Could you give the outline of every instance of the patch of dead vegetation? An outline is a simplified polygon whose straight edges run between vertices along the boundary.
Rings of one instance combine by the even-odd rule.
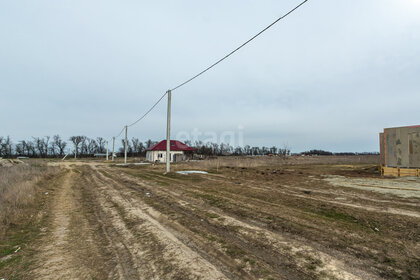
[[[37,196],[40,190],[38,183],[41,179],[51,176],[57,172],[57,169],[51,168],[40,162],[35,161],[30,164],[23,164],[13,165],[6,167],[0,167],[0,240],[7,228],[20,224],[33,214],[33,210]]]
[[[32,244],[42,232],[42,226],[49,211],[47,211],[49,198],[54,191],[54,184],[61,173],[58,168],[52,168],[39,161],[31,161],[27,164],[21,164],[8,167],[0,167],[0,215],[1,219],[0,230],[0,278],[4,277],[7,279],[21,279],[23,275],[33,260],[32,256],[34,252]]]

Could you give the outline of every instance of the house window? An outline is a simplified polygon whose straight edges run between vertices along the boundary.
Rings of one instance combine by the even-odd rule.
[[[160,152],[158,155],[158,158],[162,158],[163,156],[162,152],[161,154]]]

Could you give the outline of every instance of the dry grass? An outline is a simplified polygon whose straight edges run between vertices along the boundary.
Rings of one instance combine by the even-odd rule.
[[[250,168],[266,166],[275,166],[287,164],[289,165],[300,164],[331,164],[354,163],[365,163],[374,164],[378,163],[379,157],[375,155],[363,155],[359,156],[315,156],[311,157],[291,156],[285,157],[271,156],[224,156],[211,159],[181,163],[176,164],[175,170],[179,170],[187,168],[203,169],[207,170],[212,169],[217,169],[223,167],[241,167]]]
[[[19,224],[19,221],[24,219],[32,211],[28,211],[34,204],[36,198],[37,192],[39,188],[37,184],[43,177],[53,172],[53,169],[45,164],[37,161],[35,161],[28,164],[20,164],[7,167],[0,167],[0,239],[4,234],[6,229],[14,225]]]

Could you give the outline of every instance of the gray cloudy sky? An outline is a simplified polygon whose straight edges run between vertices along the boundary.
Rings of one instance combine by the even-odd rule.
[[[244,144],[281,146],[286,143],[295,151],[317,148],[335,151],[378,151],[378,133],[383,127],[420,124],[420,0],[361,0],[357,1],[311,0],[300,9],[210,72],[173,93],[172,135],[177,136],[192,134],[197,131],[220,137],[229,130],[242,135]],[[111,137],[146,111],[165,91],[200,71],[299,3],[291,0],[194,1],[190,0],[166,1],[111,1],[97,0],[31,1],[0,1],[0,135],[10,135],[15,141],[36,136],[59,134],[66,138],[72,135],[79,135]],[[158,140],[165,138],[166,120],[166,101],[160,104],[145,120],[129,130],[129,137]]]

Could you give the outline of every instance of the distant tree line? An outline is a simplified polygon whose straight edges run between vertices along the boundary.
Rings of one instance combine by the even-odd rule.
[[[348,155],[377,155],[380,153],[376,152],[364,152],[360,153],[356,152],[341,152],[335,153],[328,151],[320,150],[316,150],[316,149],[314,150],[306,151],[300,154],[307,155],[320,155],[318,156],[325,155],[335,155],[339,156],[339,155],[343,156]]]
[[[62,157],[68,153],[72,154],[76,153],[77,157],[91,157],[97,154],[105,154],[107,142],[103,137],[91,138],[84,136],[72,136],[66,141],[57,134],[52,137],[48,136],[42,137],[34,137],[30,140],[22,140],[14,143],[10,137],[0,137],[0,157],[10,157],[23,156],[35,158],[47,158]],[[228,144],[209,143],[185,141],[187,145],[194,148],[196,154],[207,156],[238,155],[247,155],[251,156],[264,155],[290,155],[290,149],[286,146],[282,148],[276,147],[254,146],[234,147]],[[127,155],[131,157],[134,156],[145,156],[147,149],[159,142],[149,140],[143,142],[136,138],[132,138],[127,140]],[[121,145],[115,148],[115,153],[122,157],[124,150],[124,139],[121,139]],[[109,143],[109,156],[112,152],[112,143]]]
[[[250,156],[273,155],[281,155],[283,156],[290,155],[290,149],[286,146],[280,148],[275,146],[269,147],[261,146],[263,147],[245,145],[244,147],[234,147],[228,144],[222,143],[221,144],[208,142],[209,143],[204,143],[201,141],[195,141],[193,144],[191,141],[187,140],[185,144],[195,149],[195,153],[198,154],[208,156],[236,155],[237,156],[245,155]]]
[[[141,142],[138,138],[132,138],[131,140],[127,138],[127,156],[145,156],[146,154],[147,149],[154,145],[158,143],[158,142],[150,140],[150,139],[144,142],[145,143]],[[121,139],[121,145],[119,149],[119,154],[124,154],[125,139]]]
[[[42,137],[34,137],[30,140],[21,140],[14,144],[10,137],[0,137],[0,157],[11,157],[22,156],[36,158],[46,158],[63,157],[67,153],[71,153],[73,156],[75,152],[78,157],[91,157],[97,154],[105,154],[107,142],[103,137],[91,138],[84,136],[72,136],[66,141],[58,135],[54,135],[53,137],[48,136]],[[144,156],[147,151],[145,150],[157,142],[149,140],[143,143],[138,138],[133,138],[127,141],[128,156]],[[115,147],[115,152],[124,153],[124,148]],[[109,156],[112,152],[112,143],[109,143]],[[124,142],[122,139],[122,143],[124,147]]]
[[[31,157],[48,157],[63,156],[65,153],[65,149],[67,145],[66,141],[62,140],[58,134],[52,137],[48,136],[42,138],[36,137],[32,137],[32,140],[24,140],[17,142],[19,143],[14,144],[9,136],[5,137],[0,137],[0,157],[24,156]]]
[[[67,152],[73,155],[76,153],[77,157],[91,157],[97,154],[105,154],[107,142],[105,138],[99,137],[95,138],[91,138],[84,136],[71,136],[67,141],[63,139],[57,134],[52,137],[48,136],[42,137],[34,137],[30,140],[24,140],[14,143],[10,137],[0,137],[0,157],[13,157],[20,156],[45,158],[63,157]],[[222,143],[204,143],[201,141],[194,142],[187,140],[185,144],[195,149],[194,153],[199,155],[208,156],[223,156],[231,155],[240,156],[244,155],[249,156],[254,156],[275,155],[286,156],[291,154],[290,148],[285,145],[282,147],[271,146],[273,147],[263,147],[246,145],[243,147],[234,147],[228,144]],[[132,138],[127,140],[127,155],[131,157],[136,157],[145,156],[147,149],[159,142],[149,140],[143,142],[136,138]],[[337,153],[321,150],[312,150],[300,153],[304,155],[376,155],[379,153]],[[120,147],[115,147],[115,153],[121,156],[124,152],[124,141],[122,138]],[[109,156],[112,152],[112,143],[109,143]]]

